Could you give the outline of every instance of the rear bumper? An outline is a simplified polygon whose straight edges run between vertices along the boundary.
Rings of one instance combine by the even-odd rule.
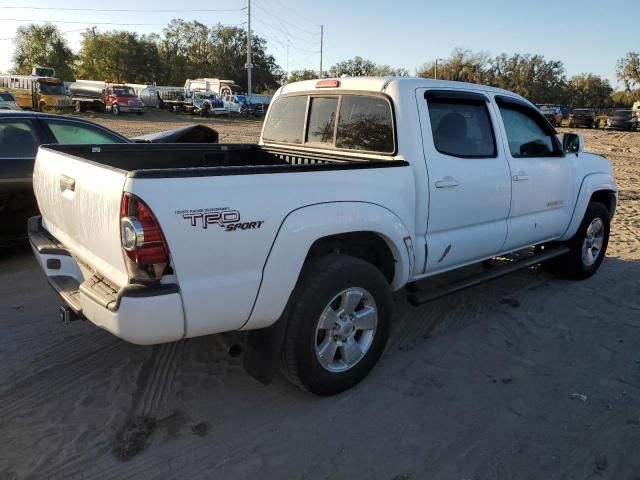
[[[143,345],[163,343],[179,340],[184,336],[184,316],[180,294],[177,284],[142,285],[134,284],[119,288],[112,285],[104,278],[97,274],[89,276],[83,273],[78,264],[69,251],[46,231],[41,224],[41,216],[30,218],[28,224],[28,235],[34,253],[50,284],[62,299],[64,303],[78,315],[89,320],[96,325],[129,342]]]

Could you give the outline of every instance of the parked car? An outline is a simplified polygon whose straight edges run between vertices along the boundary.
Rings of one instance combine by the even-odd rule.
[[[0,210],[3,220],[0,230],[0,244],[4,245],[24,240],[26,236],[26,223],[29,217],[38,212],[32,186],[32,173],[38,145],[55,143],[92,144],[125,143],[130,141],[115,132],[88,121],[55,115],[32,112],[0,110]]]
[[[540,111],[543,115],[552,125],[556,127],[561,126],[563,117],[560,107],[548,105],[540,105],[539,107]]]
[[[252,116],[259,117],[264,114],[264,108],[262,104],[255,104],[248,99],[245,95],[228,95],[223,98],[225,108],[227,109],[229,113],[234,113],[244,117]]]
[[[414,304],[544,261],[547,268],[575,278],[586,278],[597,272],[607,249],[610,222],[616,209],[617,188],[608,159],[584,151],[584,138],[571,132],[561,139],[532,103],[508,91],[478,85],[425,79],[356,77],[292,83],[281,88],[272,100],[258,145],[166,145],[44,146],[38,153],[34,174],[35,193],[43,216],[30,219],[29,232],[33,249],[48,279],[64,300],[60,315],[64,322],[83,317],[123,339],[140,344],[154,344],[221,332],[248,331],[243,365],[255,377],[268,384],[279,364],[288,377],[309,391],[325,396],[354,386],[368,374],[384,351],[392,319],[392,292],[414,285],[408,300]],[[512,252],[520,252],[519,260],[441,286],[440,290],[422,290],[417,281]]]
[[[608,118],[604,126],[607,129],[626,130],[630,131],[638,129],[639,118],[632,109],[616,109]]]
[[[129,139],[111,130],[86,120],[32,112],[1,110],[0,115],[0,209],[3,221],[0,227],[0,245],[23,241],[26,237],[26,223],[29,217],[37,213],[37,209],[32,187],[32,173],[37,149],[42,144],[105,144],[138,142],[149,143],[217,143],[219,134],[209,127],[202,125],[195,125]]]
[[[568,124],[569,128],[578,127],[582,127],[593,128],[595,120],[593,113],[590,109],[573,109],[569,115]]]
[[[0,110],[20,110],[16,103],[15,98],[9,91],[4,91],[0,90]]]

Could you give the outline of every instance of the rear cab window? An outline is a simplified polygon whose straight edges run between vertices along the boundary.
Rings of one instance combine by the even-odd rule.
[[[263,141],[268,142],[304,145],[340,150],[351,150],[384,154],[395,154],[395,141],[393,112],[390,101],[382,95],[358,94],[339,94],[313,95],[303,94],[280,97],[273,102],[264,126]]]

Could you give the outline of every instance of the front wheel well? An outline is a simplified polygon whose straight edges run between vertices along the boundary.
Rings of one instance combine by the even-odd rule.
[[[389,283],[393,281],[395,273],[395,260],[391,250],[383,238],[375,232],[366,231],[362,232],[352,232],[333,235],[321,238],[315,241],[310,248],[304,263],[319,256],[331,253],[337,253],[349,255],[368,262],[375,266],[382,273]]]
[[[616,197],[614,192],[610,190],[600,190],[593,193],[590,199],[591,202],[597,202],[603,204],[609,213],[610,217],[612,217],[615,211],[616,205]]]

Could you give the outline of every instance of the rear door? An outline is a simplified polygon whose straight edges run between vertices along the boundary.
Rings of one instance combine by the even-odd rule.
[[[512,97],[496,96],[496,103],[502,119],[501,126],[504,148],[511,170],[511,180],[512,196],[508,227],[509,232],[505,248],[511,250],[554,239],[562,235],[569,223],[572,212],[574,194],[573,169],[571,163],[564,153],[554,130],[537,110],[520,100]]]
[[[496,122],[495,113],[489,106],[489,99],[482,91],[418,89],[417,94],[423,143],[428,173],[429,195],[429,213],[426,240],[428,251],[426,273],[433,273],[469,263],[489,257],[500,251],[506,238],[510,196],[509,181],[510,177],[509,166],[496,139]]]

